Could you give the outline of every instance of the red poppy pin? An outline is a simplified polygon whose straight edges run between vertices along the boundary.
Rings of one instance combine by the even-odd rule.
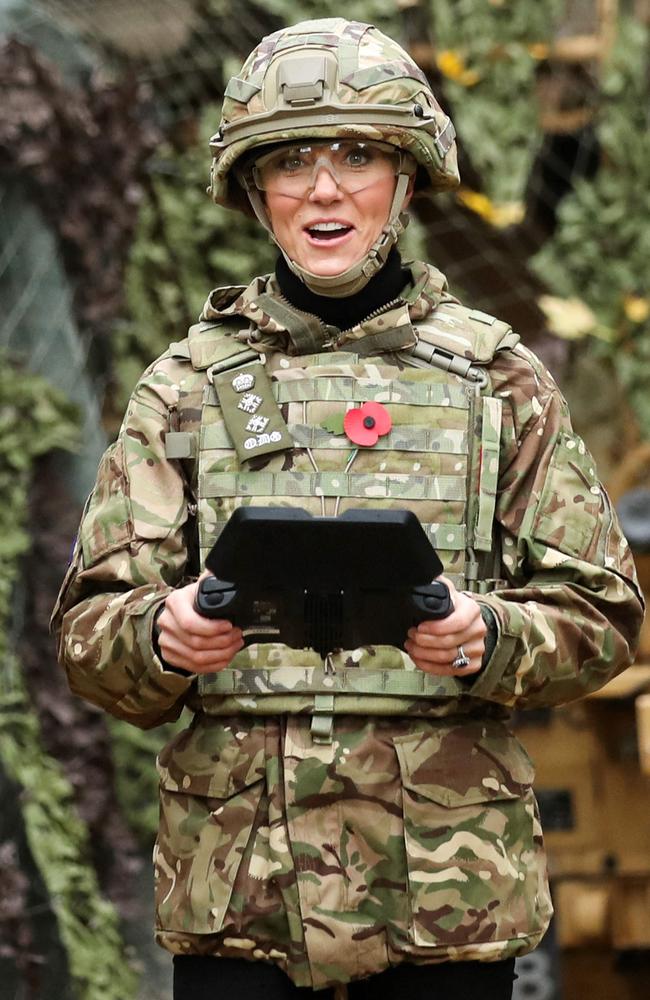
[[[357,445],[368,447],[375,445],[379,437],[388,434],[391,429],[392,423],[390,414],[382,404],[373,401],[364,403],[361,407],[348,410],[344,418],[344,431],[348,438]]]

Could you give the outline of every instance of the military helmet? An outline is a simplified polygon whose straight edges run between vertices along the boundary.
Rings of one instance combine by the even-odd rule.
[[[453,124],[438,104],[422,71],[399,45],[372,25],[338,18],[304,21],[266,36],[245,62],[239,75],[230,80],[225,91],[220,128],[209,142],[214,156],[209,191],[217,204],[249,211],[249,206],[236,172],[257,148],[303,138],[339,138],[360,137],[387,142],[410,153],[418,165],[417,187],[441,191],[455,187],[459,182]]]

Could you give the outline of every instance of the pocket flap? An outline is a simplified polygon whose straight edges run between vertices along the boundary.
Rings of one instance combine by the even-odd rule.
[[[158,756],[157,766],[161,787],[171,792],[186,792],[193,795],[227,799],[263,778],[265,773],[265,738],[264,727],[254,720],[223,721],[216,718],[205,718],[197,725],[185,730],[169,743]]]
[[[532,783],[534,772],[532,762],[518,740],[500,723],[469,720],[430,729],[425,732],[394,739],[394,744],[399,760],[403,787],[448,808],[498,800],[520,798]]]

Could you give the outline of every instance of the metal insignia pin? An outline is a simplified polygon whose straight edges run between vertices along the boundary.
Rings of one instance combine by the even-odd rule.
[[[241,399],[238,404],[238,408],[249,414],[254,414],[262,403],[262,397],[251,393],[246,393]]]
[[[239,373],[232,379],[232,388],[238,393],[244,392],[252,389],[255,384],[255,376],[250,373]]]
[[[258,434],[263,432],[268,424],[270,418],[258,414],[253,416],[252,416],[246,425],[246,430],[250,432]]]

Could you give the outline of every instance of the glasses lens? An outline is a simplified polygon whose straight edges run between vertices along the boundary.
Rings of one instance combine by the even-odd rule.
[[[393,175],[399,170],[399,151],[389,145],[372,142],[360,142],[354,141],[298,145],[279,149],[260,158],[254,166],[253,174],[256,185],[262,191],[291,195],[297,197],[303,196],[315,185],[320,169],[327,169],[341,189],[348,193],[354,193],[375,183],[382,178]]]

